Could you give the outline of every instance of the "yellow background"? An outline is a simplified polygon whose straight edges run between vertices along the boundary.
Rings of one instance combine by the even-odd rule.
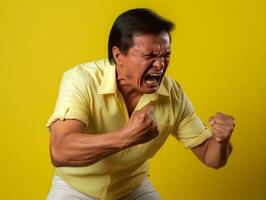
[[[54,107],[61,75],[67,69],[76,64],[101,58],[107,55],[107,40],[110,28],[116,16],[127,9],[138,7],[148,7],[177,23],[177,28],[172,34],[172,57],[168,74],[179,81],[193,102],[200,117],[206,123],[209,116],[219,111],[231,114],[236,118],[237,124],[232,140],[234,147],[233,153],[226,168],[218,170],[205,167],[190,151],[183,148],[180,143],[171,138],[152,161],[151,178],[155,187],[161,194],[164,200],[192,199],[217,200],[261,200],[266,198],[266,158],[265,145],[266,84],[265,77],[266,73],[265,26],[265,1],[261,0],[225,0],[221,1],[205,0],[172,1],[168,0],[149,0],[145,1],[133,0],[94,1],[82,0],[69,1],[57,0],[22,0],[0,0],[0,51],[1,129],[0,150],[1,154],[0,177],[0,200],[38,200],[44,199],[49,188],[53,170],[49,158],[49,134],[45,128],[45,124]]]

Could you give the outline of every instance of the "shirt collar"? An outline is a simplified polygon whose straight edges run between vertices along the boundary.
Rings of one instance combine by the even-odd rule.
[[[112,65],[108,62],[110,61],[105,60],[104,72],[102,80],[100,85],[98,89],[98,94],[115,94],[116,92],[117,87],[116,80],[116,74],[115,65]]]
[[[106,59],[105,64],[105,65],[103,77],[100,85],[98,89],[98,94],[116,94],[117,87],[116,78],[116,73],[115,66],[114,64],[110,64]],[[161,95],[165,96],[169,96],[169,92],[167,90],[165,86],[165,79],[164,77],[159,88],[156,93],[151,94],[149,94],[153,96],[158,94]]]

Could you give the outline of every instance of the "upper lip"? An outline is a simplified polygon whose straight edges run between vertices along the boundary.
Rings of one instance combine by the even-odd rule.
[[[163,71],[147,71],[144,75],[144,76],[149,75],[159,76],[163,75]]]
[[[156,78],[158,82],[159,83],[160,83],[164,74],[162,73],[164,72],[147,72],[144,76],[144,80],[148,80],[146,79],[151,76],[156,77]]]
[[[151,72],[149,73],[150,72],[146,73],[146,75],[159,76],[160,76],[164,73],[160,72]]]
[[[153,75],[159,77],[159,81],[160,83],[164,74],[164,70],[163,69],[159,71],[154,71],[148,68],[144,73],[142,79],[143,80],[145,80],[148,74],[149,75]]]

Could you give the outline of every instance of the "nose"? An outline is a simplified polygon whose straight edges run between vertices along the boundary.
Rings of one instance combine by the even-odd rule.
[[[157,57],[155,61],[153,62],[153,66],[156,71],[162,71],[160,70],[164,69],[165,65],[165,62],[163,57]]]

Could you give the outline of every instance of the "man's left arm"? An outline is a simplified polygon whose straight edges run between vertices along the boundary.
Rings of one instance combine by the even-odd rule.
[[[232,151],[232,145],[230,141],[231,136],[234,129],[235,123],[235,121],[233,117],[222,113],[216,113],[215,116],[211,116],[209,119],[209,123],[212,128],[211,130],[213,135],[212,137],[211,137],[203,143],[191,149],[194,154],[206,165],[213,168],[217,169],[223,167],[226,163],[229,156]]]

